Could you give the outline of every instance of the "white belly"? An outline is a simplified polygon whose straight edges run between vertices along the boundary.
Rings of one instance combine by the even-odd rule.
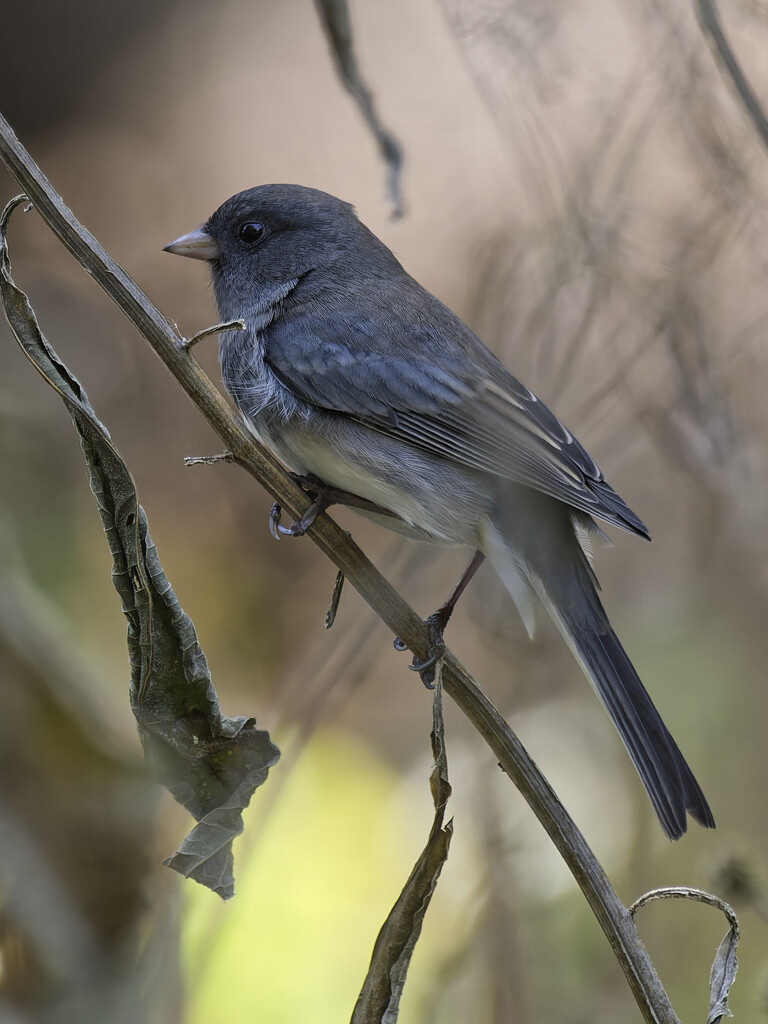
[[[461,483],[445,478],[434,480],[434,459],[384,435],[365,430],[357,436],[354,431],[345,432],[343,441],[337,437],[337,444],[309,429],[298,429],[293,425],[278,432],[262,423],[258,428],[248,424],[254,434],[292,471],[299,474],[312,474],[327,484],[373,502],[393,513],[401,522],[373,514],[369,517],[395,531],[446,544],[476,546],[476,523],[460,510]],[[376,471],[369,465],[378,459],[382,470]]]

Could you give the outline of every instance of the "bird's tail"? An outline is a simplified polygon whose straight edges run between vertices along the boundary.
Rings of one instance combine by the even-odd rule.
[[[559,557],[554,565],[550,558],[539,559],[540,565],[512,557],[507,547],[507,565],[499,564],[498,558],[491,558],[526,619],[530,619],[520,601],[520,585],[524,579],[545,606],[613,721],[645,787],[666,834],[673,839],[680,838],[687,830],[686,811],[704,827],[714,827],[714,820],[707,802],[692,772],[658,712],[610,624],[597,594],[597,582],[585,556],[572,533],[567,558]]]

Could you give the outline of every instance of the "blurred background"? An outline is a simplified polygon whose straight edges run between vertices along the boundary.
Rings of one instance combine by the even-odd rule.
[[[415,277],[453,308],[573,430],[654,536],[651,546],[615,531],[595,563],[614,624],[708,797],[719,828],[667,842],[615,733],[561,641],[544,621],[532,644],[490,568],[481,570],[450,625],[448,641],[510,721],[575,818],[626,903],[658,884],[699,885],[734,901],[742,919],[741,969],[730,1003],[739,1020],[768,1020],[767,608],[768,292],[768,159],[736,96],[723,80],[690,4],[596,0],[354,0],[351,9],[359,60],[381,117],[403,147],[405,216],[394,221],[376,145],[337,76],[315,8],[307,2],[110,0],[29,0],[9,6],[0,74],[0,108],[70,207],[186,337],[217,320],[204,267],[161,253],[161,246],[202,222],[228,195],[261,182],[300,182],[348,199]],[[184,467],[183,456],[214,454],[220,445],[158,359],[33,213],[14,215],[9,234],[15,281],[28,293],[47,338],[80,381],[133,472],[163,567],[202,641],[225,714],[255,715],[284,753],[247,813],[245,835],[235,844],[237,896],[228,903],[161,867],[192,821],[146,778],[129,705],[125,623],[111,582],[109,553],[67,413],[0,325],[0,558],[2,953],[3,1021],[338,1022],[351,1014],[377,933],[430,830],[431,700],[372,612],[346,587],[334,629],[322,629],[335,571],[308,540],[273,542],[266,524],[271,499],[235,466]],[[455,837],[414,958],[400,1014],[405,1022],[634,1022],[639,1014],[602,934],[538,823],[452,705],[445,711]],[[709,965],[726,924],[713,909],[676,902],[647,907],[638,925],[681,1020],[705,1019]],[[402,541],[340,510],[336,517],[421,613],[435,609],[463,568],[466,555]],[[758,95],[768,102],[768,5],[761,0],[725,0],[719,7],[733,46]],[[195,354],[217,382],[216,340],[208,339]],[[19,189],[0,169],[3,203]]]

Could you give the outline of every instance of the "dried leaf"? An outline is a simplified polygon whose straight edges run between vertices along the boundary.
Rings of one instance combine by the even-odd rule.
[[[438,682],[433,699],[433,727],[430,738],[434,760],[434,765],[430,780],[431,791],[436,812],[436,820],[440,814],[440,823],[446,805],[452,791],[448,777],[447,755],[445,746],[444,725],[442,711],[442,688]],[[438,673],[440,668],[438,663]]]
[[[736,952],[739,936],[739,924],[737,916],[730,905],[718,897],[699,889],[684,886],[659,888],[646,893],[635,901],[628,909],[633,918],[637,911],[649,903],[664,899],[687,899],[706,904],[720,910],[726,917],[731,927],[719,946],[710,973],[710,1002],[706,1024],[717,1024],[725,1016],[732,1016],[728,1006],[728,996],[736,975],[738,967]]]
[[[444,740],[441,697],[443,688],[438,684],[434,694],[432,744],[436,762],[430,780],[435,808],[434,820],[426,846],[417,861],[400,895],[380,931],[375,944],[369,969],[351,1018],[351,1024],[395,1024],[398,1018],[399,1004],[412,954],[420,934],[423,921],[447,855],[453,831],[452,821],[443,827],[444,808],[451,790],[448,780]]]
[[[30,361],[66,404],[78,433],[113,560],[112,577],[127,619],[131,678],[130,699],[148,762],[159,779],[199,822],[167,865],[228,898],[234,893],[231,840],[242,831],[241,812],[280,755],[266,732],[257,729],[254,719],[241,717],[230,719],[223,716],[192,621],[181,608],[159,562],[129,470],[91,406],[81,385],[63,364],[42,335],[26,295],[13,283],[6,242],[8,215],[26,197],[18,197],[7,206],[0,219],[0,293],[11,330]]]
[[[731,1017],[732,1014],[728,1006],[728,996],[736,975],[738,967],[736,952],[738,941],[738,923],[734,917],[729,930],[721,942],[716,953],[710,973],[710,1005],[706,1024],[717,1024],[724,1016]]]

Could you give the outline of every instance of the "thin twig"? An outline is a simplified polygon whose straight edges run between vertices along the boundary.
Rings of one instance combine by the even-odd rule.
[[[331,53],[340,79],[357,104],[364,120],[376,141],[381,156],[387,169],[387,193],[393,208],[392,217],[395,221],[402,217],[405,211],[401,185],[401,176],[403,157],[400,145],[383,123],[377,112],[372,93],[361,74],[355,52],[353,35],[347,0],[314,0],[321,23],[329,42]]]
[[[714,46],[720,63],[727,73],[764,146],[768,149],[768,121],[757,98],[733,53],[718,18],[715,3],[711,0],[695,0],[700,21]]]
[[[231,463],[235,461],[233,454],[228,451],[206,456],[185,456],[183,460],[185,467],[191,467],[199,465],[212,465],[220,462]]]
[[[224,323],[217,324],[199,331],[189,339],[181,339],[180,344],[188,350],[205,338],[213,335],[235,330],[245,330],[245,322],[241,318],[236,320]]]
[[[240,422],[165,319],[94,238],[77,221],[0,115],[0,155],[50,228],[142,334],[170,370],[239,465],[244,468],[296,518],[303,512],[307,497],[269,452],[260,446]],[[513,731],[477,683],[451,652],[447,651],[443,665],[443,687],[483,737],[504,770],[527,801],[574,876],[611,945],[647,1024],[679,1024],[654,968],[641,943],[629,912],[619,899],[584,838]],[[425,659],[431,642],[426,625],[372,564],[348,535],[323,513],[309,529],[308,535],[342,572],[393,633],[402,638],[415,655]]]

